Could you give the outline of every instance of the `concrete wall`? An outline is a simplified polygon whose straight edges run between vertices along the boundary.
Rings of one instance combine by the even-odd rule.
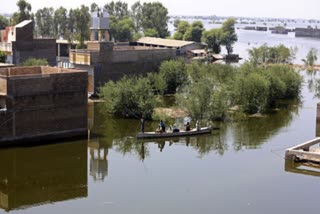
[[[0,143],[14,141],[24,141],[34,138],[39,138],[50,139],[63,136],[67,137],[75,136],[81,134],[86,134],[87,126],[87,87],[88,77],[87,72],[68,72],[64,69],[60,69],[47,67],[42,67],[42,74],[37,74],[31,75],[30,68],[22,67],[19,72],[27,75],[18,75],[19,67],[12,70],[16,75],[7,77],[7,90],[6,103],[7,111],[0,113],[0,123],[3,124],[0,128]],[[59,73],[52,73],[55,72],[59,71]]]
[[[177,58],[175,49],[140,49],[136,50],[115,50],[114,51],[101,54],[100,62],[97,62],[94,67],[94,84],[95,88],[94,93],[98,93],[98,89],[103,85],[110,80],[116,81],[120,79],[125,75],[132,76],[145,75],[150,72],[157,72],[160,65],[163,61]]]
[[[29,58],[43,58],[48,60],[49,65],[54,66],[56,65],[56,40],[54,39],[33,39],[35,40],[25,41],[21,41],[17,40],[17,41],[12,43],[13,57],[13,63],[17,65],[21,65],[23,62]]]

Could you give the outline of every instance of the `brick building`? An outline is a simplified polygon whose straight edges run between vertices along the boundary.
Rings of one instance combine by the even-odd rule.
[[[64,137],[69,137],[83,135],[87,135],[87,87],[88,77],[87,72],[81,71],[48,67],[14,67],[12,68],[4,68],[0,69],[0,144],[2,145],[16,141],[25,142],[31,140],[42,139],[49,140]]]
[[[56,65],[56,39],[38,38],[34,38],[33,35],[34,26],[32,20],[26,20],[14,26],[6,27],[6,29],[0,31],[0,50],[7,53],[7,61],[16,65],[20,65],[29,58],[42,58],[47,59],[49,65],[54,66]]]

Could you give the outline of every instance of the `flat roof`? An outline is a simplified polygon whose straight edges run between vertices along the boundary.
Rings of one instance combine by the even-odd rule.
[[[151,37],[142,37],[136,42],[138,43],[142,43],[150,45],[156,45],[160,46],[173,47],[177,48],[182,47],[196,43],[192,41],[185,41],[170,39],[166,39]]]
[[[32,20],[25,20],[19,23],[14,27],[19,28],[23,27],[32,22]]]
[[[12,64],[4,63],[0,63],[0,68],[10,67],[14,67],[16,65]]]

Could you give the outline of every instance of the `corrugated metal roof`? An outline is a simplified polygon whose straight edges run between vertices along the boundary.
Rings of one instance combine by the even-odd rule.
[[[32,22],[32,20],[25,20],[21,22],[14,27],[19,28],[23,27]]]
[[[196,42],[190,41],[185,41],[169,39],[156,38],[152,37],[142,37],[136,42],[138,43],[142,43],[150,45],[156,45],[160,46],[173,47],[178,48],[193,44]]]

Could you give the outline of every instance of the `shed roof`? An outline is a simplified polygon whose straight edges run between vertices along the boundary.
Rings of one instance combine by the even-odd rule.
[[[190,41],[185,41],[169,39],[156,38],[152,37],[142,37],[136,42],[138,43],[142,43],[150,45],[156,45],[160,46],[173,47],[178,48],[193,44],[196,42]]]

